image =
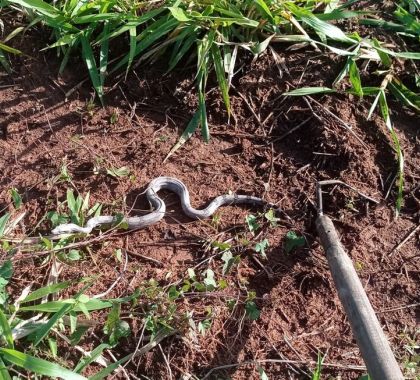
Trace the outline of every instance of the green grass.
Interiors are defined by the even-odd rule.
[[[244,50],[255,56],[262,54],[270,44],[287,43],[305,43],[321,52],[341,56],[345,63],[331,88],[324,87],[297,89],[287,95],[300,95],[322,93],[334,93],[339,83],[346,80],[349,85],[347,92],[362,98],[372,98],[372,107],[367,118],[371,117],[377,106],[388,128],[398,162],[398,192],[396,210],[400,212],[402,201],[404,160],[397,134],[393,127],[388,99],[394,97],[410,108],[420,111],[420,99],[417,93],[401,80],[398,73],[394,70],[395,62],[418,60],[420,55],[419,51],[407,52],[404,43],[392,49],[385,48],[380,41],[359,36],[357,32],[338,28],[335,23],[351,18],[366,26],[383,29],[407,40],[411,46],[418,46],[420,36],[419,5],[418,0],[403,0],[397,4],[391,21],[379,18],[377,12],[348,10],[348,7],[357,1],[346,2],[253,0],[235,1],[230,0],[200,1],[171,0],[148,2],[132,2],[128,0],[96,0],[89,2],[77,0],[62,0],[51,2],[40,0],[0,0],[0,7],[18,9],[24,13],[31,27],[38,25],[51,29],[51,42],[47,49],[56,49],[61,58],[60,73],[64,70],[71,54],[79,55],[84,62],[97,95],[102,104],[106,103],[105,90],[107,76],[115,76],[140,64],[166,58],[168,72],[187,63],[196,63],[196,88],[198,99],[198,108],[177,143],[173,146],[166,159],[179,149],[199,127],[205,142],[210,139],[206,102],[207,82],[210,73],[214,71],[228,120],[231,112],[229,92],[235,69],[238,65],[238,50]],[[367,59],[378,62],[382,67],[370,74],[378,76],[378,86],[363,86],[359,66]],[[18,28],[0,43],[0,62],[7,71],[11,70],[6,54],[21,54],[18,50],[4,44],[24,28]],[[109,54],[113,46],[118,46],[121,54],[116,56]],[[420,80],[419,74],[413,71],[413,82],[418,84]]]
[[[4,24],[0,17],[0,66],[2,66],[6,72],[11,73],[12,69],[8,58],[8,54],[17,55],[21,55],[22,53],[21,51],[12,47],[6,43],[10,41],[20,33],[23,29],[23,27],[17,28],[7,35],[6,37],[2,38],[2,34],[1,32],[4,28]],[[0,13],[2,8],[2,4],[0,0]]]

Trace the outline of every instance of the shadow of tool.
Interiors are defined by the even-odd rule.
[[[322,186],[333,185],[346,186],[368,200],[375,203],[379,202],[341,181],[335,180],[317,182],[318,215],[316,221],[316,227],[324,250],[326,254],[332,276],[341,302],[343,306],[370,376],[374,380],[400,380],[404,378],[385,335],[377,318],[350,258],[345,252],[340,242],[339,237],[332,221],[329,217],[323,214]]]

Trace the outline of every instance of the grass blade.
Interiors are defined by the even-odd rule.
[[[126,362],[132,358],[134,354],[130,354],[115,362],[111,364],[94,375],[88,378],[90,379],[87,380],[100,380],[104,378],[110,374],[115,370],[122,364]]]
[[[61,378],[67,380],[86,380],[86,378],[63,367],[45,360],[30,356],[22,352],[11,349],[4,348],[0,348],[0,354],[3,359],[19,367],[23,368],[28,371],[34,373],[55,378]]]
[[[12,332],[8,321],[2,310],[0,308],[0,330],[5,339],[7,344],[7,348],[9,348],[13,349],[14,347]]]
[[[11,67],[6,56],[0,48],[0,64],[2,65],[6,72],[10,74],[11,72]]]
[[[394,96],[398,99],[404,104],[409,107],[411,107],[420,112],[420,96],[412,91],[408,88],[397,78],[393,75],[392,81],[387,86]]]
[[[337,91],[333,89],[326,87],[302,87],[304,88],[300,88],[287,92],[283,93],[284,96],[300,96],[317,94],[336,93]]]
[[[403,52],[396,52],[385,48],[374,46],[371,47],[375,48],[378,52],[382,52],[386,53],[391,56],[400,58],[416,60],[420,60],[420,52],[407,52],[409,51]]]
[[[367,120],[371,120],[370,119],[378,103],[379,99],[381,95],[380,91],[379,91],[372,104],[370,108],[369,112],[367,116]]]
[[[207,80],[209,68],[209,52],[212,45],[214,41],[215,33],[214,31],[211,31],[199,42],[198,47],[198,61],[197,76],[198,98],[198,110],[200,117],[200,121],[202,133],[205,142],[209,142],[210,136],[208,125],[205,98],[205,91]]]
[[[12,379],[2,359],[0,357],[0,380],[12,380]]]
[[[10,213],[7,213],[1,217],[0,218],[0,238],[2,238],[5,232],[7,224],[10,218]]]
[[[196,111],[196,112],[183,132],[177,143],[173,146],[168,154],[165,158],[163,162],[166,162],[169,158],[171,156],[184,144],[189,140],[197,128],[198,128],[200,117],[199,111]]]
[[[396,217],[398,217],[401,209],[403,197],[404,175],[404,160],[398,137],[396,134],[391,122],[389,111],[389,109],[386,98],[385,91],[381,90],[379,93],[379,102],[381,113],[387,127],[390,132],[396,154],[397,154],[398,170],[397,186],[398,190],[396,205]]]
[[[1,42],[0,43],[0,50],[2,50],[8,53],[19,55],[23,53],[19,50],[11,47]]]
[[[71,310],[74,306],[74,304],[66,304],[61,307],[61,309],[54,314],[45,325],[42,326],[36,331],[35,336],[34,346],[37,346],[44,338],[54,326],[58,321],[61,318]]]
[[[216,44],[212,44],[211,51],[213,62],[215,69],[217,78],[222,95],[228,114],[230,116],[230,103],[228,83],[226,79],[225,74],[222,57],[219,48]]]
[[[172,71],[185,54],[190,50],[192,46],[197,40],[197,36],[195,32],[194,27],[190,27],[185,29],[182,35],[180,40],[175,44],[171,58],[169,64],[168,72]],[[190,36],[186,38],[185,36]]]
[[[103,90],[103,86],[102,86],[98,70],[96,65],[95,60],[91,46],[86,35],[87,34],[82,34],[80,38],[82,43],[82,52],[83,58],[87,67],[92,83],[99,98],[102,105],[104,105],[103,96],[104,95]]]
[[[275,24],[275,22],[272,14],[269,7],[264,0],[256,0],[254,1],[261,14],[271,22],[269,23]]]
[[[137,33],[136,35],[137,31],[135,26],[134,26],[129,29],[129,49],[128,60],[125,77],[127,77],[128,73],[129,70],[132,64],[134,57],[135,57],[137,41],[136,43]]]
[[[100,83],[102,88],[103,88],[105,80],[107,69],[108,64],[109,44],[109,39],[104,39],[101,44],[100,51],[99,71]],[[103,33],[105,35],[109,34],[110,26],[109,22],[107,20],[104,24]]]
[[[112,347],[108,344],[101,344],[91,351],[88,357],[85,357],[81,359],[74,369],[74,372],[78,373],[82,372],[84,368],[85,368],[99,357],[105,349],[111,348]]]
[[[382,64],[385,68],[390,68],[392,64],[392,61],[387,53],[378,49],[376,50],[381,60]],[[373,39],[374,48],[375,47],[379,48],[381,47],[379,41],[375,39]]]

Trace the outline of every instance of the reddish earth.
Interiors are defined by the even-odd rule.
[[[61,78],[57,78],[58,63],[53,53],[39,56],[37,46],[27,42],[25,52],[33,57],[13,60],[14,73],[10,76],[0,73],[0,210],[26,214],[16,231],[18,236],[48,233],[51,227],[43,218],[48,211],[58,210],[68,187],[83,195],[90,191],[91,203],[99,202],[104,205],[104,214],[122,212],[135,214],[148,208],[143,192],[149,181],[159,175],[178,177],[188,186],[194,206],[200,207],[217,195],[231,191],[263,197],[281,207],[290,219],[283,216],[275,229],[265,226],[255,238],[246,229],[245,216],[262,210],[230,207],[219,210],[220,225],[209,222],[192,222],[183,216],[175,196],[164,194],[170,211],[164,221],[150,228],[133,233],[112,235],[82,249],[82,260],[64,264],[59,281],[96,275],[95,285],[87,292],[93,295],[107,290],[123,267],[113,253],[118,247],[128,252],[128,265],[122,279],[107,297],[125,297],[153,278],[163,287],[187,277],[187,270],[201,263],[196,273],[212,267],[217,279],[225,278],[229,286],[212,293],[192,294],[176,301],[179,314],[190,311],[196,322],[206,318],[207,309],[212,308],[212,324],[205,336],[197,335],[194,340],[185,330],[162,341],[161,345],[126,367],[127,373],[134,378],[188,378],[189,373],[201,378],[215,367],[258,360],[270,379],[305,378],[314,368],[318,352],[326,355],[323,373],[333,378],[354,379],[364,374],[363,362],[338,298],[314,225],[316,182],[323,179],[340,179],[379,200],[379,205],[369,204],[348,190],[336,188],[326,195],[326,213],[332,217],[400,364],[404,366],[411,358],[407,348],[419,335],[419,295],[420,271],[418,230],[396,251],[396,246],[419,225],[420,173],[418,117],[396,103],[392,105],[392,117],[405,154],[404,204],[399,219],[394,218],[396,160],[385,125],[378,116],[366,122],[370,102],[342,96],[315,96],[314,100],[283,97],[282,93],[295,87],[329,85],[340,69],[341,61],[323,61],[312,52],[284,52],[282,45],[275,48],[285,60],[288,71],[280,70],[269,53],[254,63],[249,62],[236,76],[231,94],[233,113],[229,124],[218,92],[210,81],[208,98],[211,141],[206,145],[197,133],[187,144],[165,162],[165,157],[192,115],[196,102],[192,71],[179,71],[166,76],[164,67],[142,67],[124,80],[109,85],[104,109],[90,101],[92,93],[87,81],[66,99],[65,94],[80,82],[84,69],[75,62]],[[33,288],[45,285],[51,268],[51,260],[18,252],[14,258],[15,275],[9,291],[15,299],[26,285],[33,283]],[[243,257],[228,275],[222,276],[222,259],[201,242],[234,240],[235,252]],[[214,369],[208,378],[259,379],[257,364]],[[117,358],[133,351],[143,328],[142,318],[128,313],[126,317],[134,333],[112,351]],[[243,317],[246,289],[255,291],[260,317],[256,322]],[[292,230],[305,237],[307,245],[287,255],[284,249],[285,234]],[[266,260],[254,252],[251,246],[265,238],[270,241]],[[23,197],[23,207],[17,211],[12,208],[10,188],[16,188]],[[106,169],[124,167],[130,168],[131,176],[114,178],[106,174]],[[86,349],[95,347],[97,340],[91,330],[80,344]],[[67,166],[71,182],[58,179],[63,164]],[[238,305],[232,313],[225,303],[229,299],[237,299]],[[252,245],[244,247],[238,237],[253,239]],[[338,119],[352,126],[353,134],[349,133]],[[135,253],[153,258],[156,262],[139,258]],[[172,324],[182,330],[183,322],[174,320]],[[98,320],[104,320],[106,313],[96,313]],[[407,378],[415,378],[415,374],[406,371]],[[86,374],[99,369],[91,366]],[[302,125],[286,136],[285,132]]]

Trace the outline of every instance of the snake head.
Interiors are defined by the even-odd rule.
[[[74,224],[63,224],[54,228],[51,232],[54,235],[69,234],[73,234],[79,232],[80,227]]]

